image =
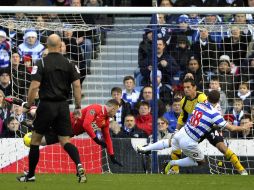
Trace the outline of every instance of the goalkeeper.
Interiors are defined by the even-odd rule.
[[[109,119],[113,117],[116,113],[119,107],[119,103],[116,100],[112,99],[107,101],[106,105],[92,104],[86,107],[81,110],[82,115],[77,115],[79,114],[72,111],[70,115],[71,119],[71,124],[74,135],[79,135],[85,132],[98,144],[104,148],[107,148],[107,151],[113,164],[116,164],[122,167],[122,164],[116,160],[114,155],[113,146],[109,131]],[[41,142],[41,145],[47,145],[54,144],[59,142],[57,135],[56,135],[52,129],[47,135],[46,133]],[[4,98],[7,102],[20,105],[25,103],[23,101],[15,98]],[[104,140],[100,140],[96,135],[96,131],[101,130]]]

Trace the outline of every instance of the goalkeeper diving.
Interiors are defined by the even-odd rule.
[[[187,157],[182,159],[176,160],[171,160],[165,169],[165,173],[168,174],[170,170],[173,166],[188,167],[193,166],[197,166],[205,163],[205,160],[203,152],[200,149],[198,145],[206,136],[207,134],[211,133],[213,129],[218,128],[221,130],[225,128],[231,131],[238,131],[238,132],[247,130],[252,127],[252,122],[247,123],[242,126],[237,126],[227,123],[217,110],[215,108],[218,102],[219,102],[220,94],[218,91],[214,90],[209,92],[208,98],[208,102],[202,103],[197,103],[193,111],[186,124],[179,131],[175,132],[170,139],[164,139],[157,142],[144,147],[138,147],[137,150],[138,152],[143,153],[153,150],[160,150],[166,148],[172,147],[172,151],[180,149]],[[248,175],[247,171],[245,170],[240,175]]]
[[[112,99],[107,101],[105,105],[96,104],[92,104],[86,107],[81,110],[82,116],[74,112],[70,112],[72,130],[74,136],[79,135],[85,132],[99,145],[103,148],[106,148],[111,160],[113,164],[116,164],[122,167],[123,166],[120,162],[115,159],[112,141],[109,130],[110,118],[114,117],[114,116],[119,108],[119,104],[116,100]],[[49,134],[45,134],[41,142],[41,146],[54,144],[59,142],[57,135],[56,135],[52,129]],[[24,105],[24,102],[22,100],[14,98],[5,98],[6,101],[10,103],[20,105]],[[103,139],[97,137],[96,132],[101,131]]]

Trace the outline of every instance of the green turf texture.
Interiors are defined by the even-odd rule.
[[[254,176],[226,175],[196,175],[192,174],[186,175],[168,175],[156,174],[152,175],[150,174],[146,175],[138,174],[112,174],[92,175],[88,175],[88,182],[84,184],[78,184],[76,175],[52,174],[41,174],[36,175],[36,182],[32,183],[22,183],[17,181],[16,178],[17,174],[0,174],[0,190],[82,190],[102,190],[106,189],[111,190],[172,190],[239,190],[254,190]]]

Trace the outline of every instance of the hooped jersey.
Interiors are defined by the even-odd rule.
[[[221,129],[225,128],[227,123],[221,115],[211,104],[207,102],[208,103],[198,103],[190,116],[190,117],[184,127],[187,134],[193,139],[198,142],[199,142],[202,137],[212,131],[214,125],[215,125]]]

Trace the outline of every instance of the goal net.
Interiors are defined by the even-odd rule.
[[[158,59],[158,67],[162,74],[162,82],[170,88],[172,96],[183,90],[181,82],[186,75],[194,78],[199,90],[206,93],[215,88],[220,91],[224,99],[220,101],[220,110],[226,119],[237,125],[247,120],[242,121],[240,117],[245,117],[247,111],[252,123],[254,114],[253,101],[247,94],[253,94],[253,83],[254,53],[252,45],[253,35],[253,29],[251,25],[225,22],[213,23],[205,22],[206,16],[201,14],[196,18],[184,15],[178,18],[175,24],[166,24],[161,21],[169,16],[157,14],[158,22],[155,31],[159,39],[163,38],[165,47],[161,50],[171,57],[168,61],[169,68],[164,68]],[[132,17],[116,16],[112,25],[87,25],[80,23],[81,17],[77,15],[45,15],[26,15],[25,20],[18,20],[8,15],[2,15],[0,22],[1,26],[8,29],[9,40],[12,45],[11,53],[18,52],[19,46],[23,41],[24,31],[35,29],[41,44],[45,44],[46,37],[52,33],[58,33],[66,44],[66,56],[78,65],[83,74],[82,91],[84,95],[82,107],[93,103],[104,104],[111,96],[110,92],[113,87],[119,87],[124,88],[123,78],[128,75],[135,76],[137,90],[151,83],[149,66],[153,64],[152,55],[153,49],[151,39],[154,29],[150,23],[151,17],[138,16]],[[251,175],[254,171],[253,128],[247,133],[231,133],[222,130],[226,145],[238,155],[243,165]],[[86,164],[91,172],[104,171],[110,171],[106,154],[90,140],[79,137],[72,141],[77,144]],[[42,172],[73,172],[73,166],[57,144],[42,149],[41,164],[37,169]],[[27,149],[20,143],[23,139],[1,139],[0,146],[6,145],[7,149],[15,153],[12,157],[7,154],[1,149],[0,156],[7,160],[1,165],[2,171],[11,171],[3,168],[15,166],[15,170],[20,171],[27,168],[26,158],[20,158],[18,151],[23,151],[22,155],[27,155]],[[29,70],[23,62],[30,62],[29,68],[33,63],[33,57],[21,56],[21,69],[17,73],[14,69],[15,65],[12,59],[12,69],[13,95],[26,100],[30,80]],[[237,173],[230,161],[226,159],[217,149],[205,142],[202,145],[202,150],[206,152],[210,172],[220,174],[232,174]],[[239,87],[249,90],[246,94],[238,94]],[[56,165],[53,161],[54,156],[61,156],[60,162]],[[170,112],[172,100],[164,102]],[[135,158],[125,158],[126,162],[134,162]],[[87,44],[77,42],[80,36]],[[238,103],[242,109],[233,111]],[[43,22],[39,21],[42,17]],[[68,38],[69,34],[73,37]],[[12,162],[13,158],[16,162]]]

